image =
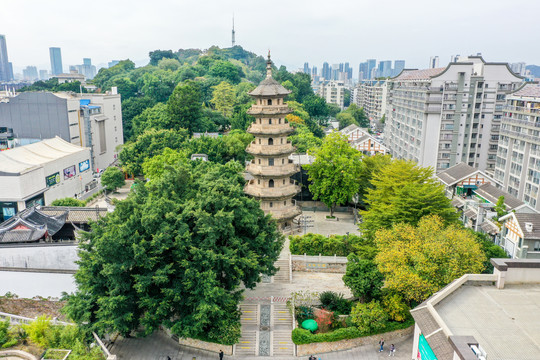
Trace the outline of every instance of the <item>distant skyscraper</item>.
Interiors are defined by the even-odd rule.
[[[47,80],[49,78],[48,71],[46,70],[39,70],[39,79],[42,80]]]
[[[513,72],[522,76],[525,76],[527,71],[525,62],[520,62],[518,63],[513,63],[509,64],[510,67]]]
[[[49,47],[50,55],[51,71],[52,75],[58,75],[63,73],[62,59],[61,54],[61,49],[57,47],[51,47],[50,49]]]
[[[311,72],[309,67],[309,63],[307,62],[305,62],[303,68],[303,72],[307,74],[310,74]]]
[[[392,75],[392,61],[388,60],[387,61],[383,61],[379,62],[379,65],[377,71],[377,77],[388,77]]]
[[[38,79],[38,72],[36,67],[34,66],[28,66],[24,69],[23,70],[23,76],[24,80],[34,80]]]
[[[92,66],[91,58],[83,58],[83,65],[88,66]]]
[[[373,71],[376,67],[376,59],[367,59],[368,68],[367,69],[367,74],[366,79],[373,79]]]
[[[108,68],[110,68],[116,65],[121,61],[117,60],[113,60],[109,62],[108,63]]]
[[[438,68],[439,66],[439,57],[437,56],[432,56],[434,57],[430,57],[430,59],[429,68]]]
[[[0,35],[0,81],[9,81],[13,79],[12,70],[10,70],[10,67],[8,59],[7,47],[6,43],[6,39],[5,35]]]
[[[316,66],[314,66],[313,65],[311,74],[314,76],[318,75],[318,70]]]
[[[323,64],[321,76],[326,80],[330,80],[331,78],[331,70],[329,64],[326,62],[323,63]]]
[[[77,70],[77,72],[85,76],[86,79],[92,79],[95,77],[96,73],[96,67],[92,65],[91,59],[89,58],[83,58],[83,64],[74,66],[73,67],[74,70]],[[72,67],[70,65],[70,72]]]
[[[393,76],[397,76],[398,75],[402,72],[405,67],[405,61],[403,60],[395,60],[394,63]]]
[[[343,70],[346,74],[346,80],[348,80],[352,79],[352,69],[347,61],[344,65],[344,70]]]
[[[361,83],[361,81],[369,79],[369,73],[368,66],[368,62],[364,62],[359,64],[359,70],[358,79]]]

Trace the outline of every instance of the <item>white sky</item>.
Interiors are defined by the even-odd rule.
[[[212,45],[227,47],[231,44],[231,19],[234,11],[237,43],[250,51],[263,55],[270,49],[277,65],[284,64],[291,70],[301,67],[305,61],[320,68],[324,61],[331,63],[349,62],[357,76],[358,64],[368,58],[380,60],[405,59],[407,68],[426,68],[431,55],[440,56],[440,66],[445,66],[452,54],[467,55],[480,52],[487,61],[525,62],[529,64],[540,64],[540,0],[348,0],[276,0],[270,1],[244,0],[0,0],[0,34],[6,34],[9,58],[18,73],[27,65],[36,65],[40,69],[50,69],[48,47],[61,46],[64,68],[74,64],[82,64],[82,57],[90,57],[95,65],[115,59],[129,58],[137,62],[148,61],[148,52],[155,49],[206,48]]]

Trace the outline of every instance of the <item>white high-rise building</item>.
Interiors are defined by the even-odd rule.
[[[430,57],[429,69],[430,68],[438,68],[439,66],[439,56],[432,56],[434,57]]]
[[[500,130],[494,178],[503,185],[503,189],[537,210],[540,210],[540,84],[528,84],[507,96]]]
[[[356,86],[353,99],[357,106],[363,108],[370,121],[379,121],[386,112],[387,84],[386,80],[379,81],[373,80],[375,81],[364,81]]]
[[[320,85],[318,91],[318,95],[325,99],[327,103],[331,103],[336,104],[342,109],[344,108],[344,101],[345,87],[343,81],[329,81]]]
[[[385,143],[395,157],[414,160],[422,166],[431,166],[437,171],[445,169],[462,161],[490,174],[494,174],[499,132],[506,95],[520,86],[524,79],[511,72],[507,63],[486,63],[481,56],[470,56],[455,63],[451,63],[445,68],[437,68],[422,70],[409,70],[388,81],[388,90],[385,133]]]
[[[513,63],[509,64],[512,71],[519,75],[523,76],[527,75],[526,63],[524,62],[520,62],[518,63]]]

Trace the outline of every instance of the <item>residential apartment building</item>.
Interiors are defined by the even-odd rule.
[[[503,189],[537,210],[540,210],[540,127],[540,84],[527,84],[518,90],[507,96],[506,103],[502,117],[495,169],[495,179],[503,185]]]
[[[379,121],[386,112],[387,85],[386,81],[364,81],[357,85],[353,94],[353,99],[357,106],[363,108],[368,118],[374,121]]]
[[[340,81],[326,81],[328,82],[321,83],[318,89],[318,95],[325,99],[327,103],[331,103],[336,104],[342,109],[344,108],[344,101],[345,87],[344,82]]]
[[[523,79],[511,71],[506,63],[488,63],[480,56],[471,56],[450,64],[445,68],[437,68],[421,70],[405,70],[398,76],[389,80],[388,85],[385,134],[385,143],[389,148],[394,157],[413,160],[422,166],[430,166],[439,171],[446,169],[460,162],[464,162],[471,166],[484,170],[490,175],[494,173],[500,127],[506,95],[520,87]]]
[[[81,94],[67,93],[25,92],[12,97],[7,97],[5,102],[0,102],[0,149],[16,147],[32,143],[57,136],[73,144],[89,148],[91,153],[90,164],[93,171],[104,169],[114,162],[117,157],[117,146],[123,143],[122,116],[120,94]]]

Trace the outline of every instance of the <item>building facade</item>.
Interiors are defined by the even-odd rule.
[[[325,99],[326,102],[338,105],[343,110],[344,106],[345,85],[343,81],[326,81],[321,83],[318,89],[318,95]]]
[[[383,80],[379,81],[365,81],[358,84],[357,85],[353,94],[353,99],[357,106],[363,108],[366,115],[371,121],[379,121],[386,112],[387,82]]]
[[[73,144],[90,148],[91,154],[91,168],[96,171],[106,168],[115,161],[117,154],[117,146],[123,144],[122,116],[120,95],[110,94],[86,94],[31,92],[25,92],[15,96],[7,98],[7,102],[0,102],[0,148],[9,148],[29,144],[57,136]]]
[[[479,56],[472,56],[450,64],[445,68],[437,68],[421,70],[404,70],[400,76],[389,79],[386,116],[385,141],[394,157],[412,160],[423,166],[430,166],[438,171],[446,169],[460,162],[464,162],[471,166],[487,171],[491,176],[494,172],[499,132],[506,95],[521,86],[523,79],[512,72],[506,63],[487,63]]]
[[[495,179],[501,183],[504,190],[537,210],[540,210],[540,84],[526,84],[522,88],[507,96],[505,109],[503,113],[498,144],[495,172]]]
[[[294,131],[285,119],[286,115],[293,111],[284,103],[284,98],[291,93],[272,78],[272,63],[268,54],[266,79],[261,82],[258,87],[249,93],[257,102],[249,109],[248,113],[254,116],[255,120],[246,131],[255,136],[255,140],[247,147],[246,152],[252,154],[254,158],[245,170],[253,177],[245,186],[244,192],[260,201],[261,208],[266,213],[270,213],[277,222],[282,230],[291,229],[293,219],[302,212],[295,204],[292,198],[301,190],[291,177],[300,170],[289,157],[294,151],[294,147],[286,137]]]
[[[61,53],[61,49],[57,47],[53,47],[49,48],[49,50],[50,54],[51,72],[52,75],[58,75],[63,73],[63,69]]]
[[[13,74],[11,66],[8,59],[8,55],[7,48],[6,39],[5,35],[0,35],[0,81],[7,82],[13,80]]]

